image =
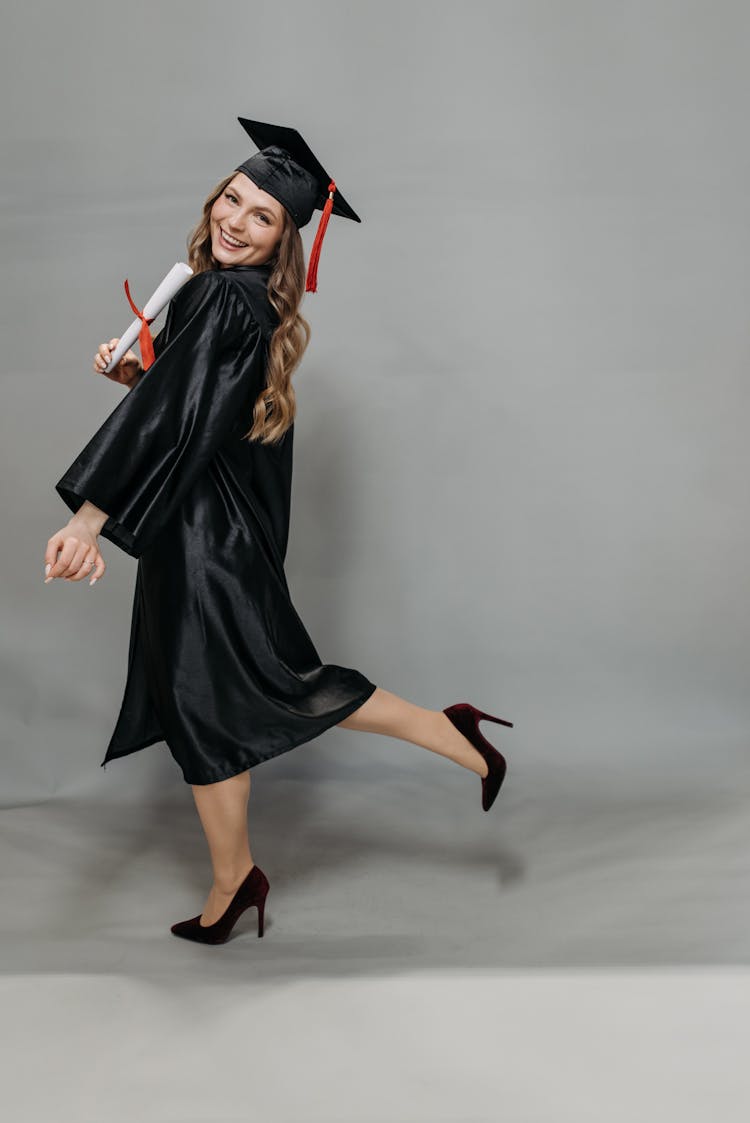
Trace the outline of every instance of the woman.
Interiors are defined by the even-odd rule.
[[[283,568],[289,528],[295,395],[290,381],[309,339],[309,326],[299,312],[306,285],[300,229],[318,208],[324,209],[307,276],[307,291],[314,291],[321,240],[330,212],[359,220],[297,132],[239,118],[260,150],[214,188],[187,246],[193,275],[170,303],[164,328],[153,342],[154,361],[145,369],[130,350],[111,372],[105,372],[117,339],[100,344],[93,368],[130,389],[55,486],[74,514],[67,524],[48,539],[45,578],[96,582],[107,570],[97,542],[101,534],[138,560],[131,626],[127,681],[119,716],[102,764],[163,740],[191,786],[211,857],[214,881],[201,914],[172,926],[172,933],[204,943],[223,943],[243,909],[257,907],[260,936],[269,881],[252,858],[246,825],[251,767],[312,739],[333,726],[388,735],[423,746],[482,777],[482,807],[489,811],[505,775],[505,760],[478,732],[479,718],[512,725],[462,702],[438,712],[421,708],[375,685],[357,670],[322,662],[292,603]]]

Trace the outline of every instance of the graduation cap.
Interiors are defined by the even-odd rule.
[[[298,131],[294,129],[238,117],[239,122],[260,150],[235,169],[244,173],[260,188],[275,197],[286,209],[299,229],[309,222],[315,209],[322,209],[322,214],[311,251],[306,282],[306,291],[317,291],[317,270],[322,242],[331,212],[358,222],[362,221],[339,192],[333,179],[329,176]]]

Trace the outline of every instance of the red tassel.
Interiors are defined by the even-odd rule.
[[[321,246],[333,205],[334,193],[336,189],[335,181],[330,181],[328,188],[329,194],[323,209],[321,218],[311,251],[308,268],[306,287],[306,291],[317,292],[317,272]]]
[[[138,309],[133,300],[130,293],[128,280],[126,278],[124,285],[126,295],[132,309],[136,315],[142,322],[139,334],[139,344],[141,352],[142,366],[145,372],[154,362],[155,358],[153,344],[153,340],[149,328],[149,324],[153,322],[153,319],[148,319],[144,316],[143,311]]]

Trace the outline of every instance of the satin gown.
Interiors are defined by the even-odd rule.
[[[251,424],[253,404],[264,385],[269,340],[278,320],[266,294],[270,266],[233,266],[193,275],[170,303],[164,327],[154,340],[155,361],[122,399],[54,487],[73,512],[87,499],[109,515],[100,534],[137,560],[126,682],[119,715],[101,765],[164,740],[188,784],[208,784],[230,777],[314,738],[358,709],[377,687],[357,669],[323,663],[293,604],[283,568],[289,529],[292,471],[293,425],[277,447],[241,439]]]

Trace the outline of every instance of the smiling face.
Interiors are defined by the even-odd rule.
[[[242,172],[238,172],[214,202],[210,212],[210,226],[212,254],[221,267],[236,265],[260,265],[271,258],[281,238],[284,224],[284,208],[274,197],[260,188]]]

